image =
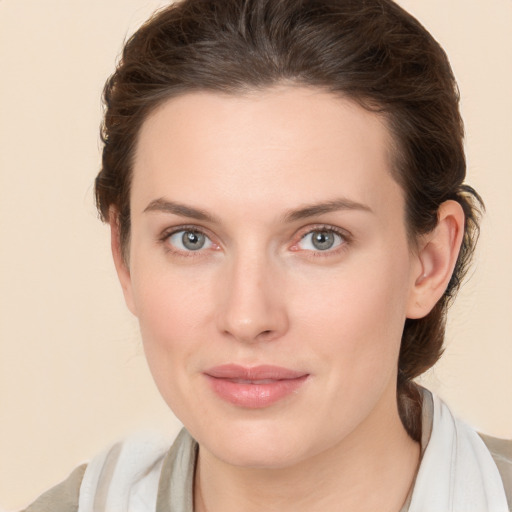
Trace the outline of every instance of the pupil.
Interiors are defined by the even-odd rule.
[[[182,239],[183,244],[187,249],[192,250],[197,250],[201,249],[204,245],[205,241],[205,237],[201,233],[189,232],[184,232]]]
[[[317,249],[321,250],[325,250],[329,249],[333,246],[334,242],[334,234],[327,232],[324,231],[320,232],[315,232],[313,235],[313,244]]]

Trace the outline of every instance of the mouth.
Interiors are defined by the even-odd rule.
[[[297,393],[310,375],[307,373],[276,366],[264,365],[253,367],[248,367],[232,364],[227,364],[211,368],[204,372],[212,390],[223,400],[240,407],[254,409],[267,407]]]

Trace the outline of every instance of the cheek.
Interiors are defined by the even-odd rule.
[[[360,375],[362,380],[367,379],[369,374],[382,373],[388,374],[395,369],[405,317],[408,292],[407,275],[408,257],[405,250],[401,256],[382,253],[380,257],[361,259],[357,265],[349,265],[327,279],[320,278],[316,279],[317,286],[313,287],[304,282],[305,289],[295,291],[291,295],[296,298],[296,316],[307,338],[315,340],[315,351],[321,355],[323,360],[331,361],[335,358],[344,375]],[[309,283],[316,281],[308,278]]]
[[[149,366],[159,387],[162,391],[162,381],[166,381],[166,386],[172,385],[170,371],[173,377],[179,378],[182,372],[190,370],[189,365],[193,363],[191,356],[211,338],[207,334],[214,316],[211,310],[211,302],[206,298],[210,296],[210,287],[206,279],[190,275],[172,274],[163,271],[153,273],[145,270],[134,275],[134,295],[142,338]]]
[[[305,295],[309,299],[296,306],[298,315],[303,317],[300,323],[300,337],[310,350],[311,358],[315,360],[319,386],[325,394],[326,399],[315,403],[319,417],[329,418],[330,426],[329,434],[334,440],[341,432],[347,434],[370,415],[384,395],[393,398],[395,393],[397,364],[401,338],[405,316],[405,302],[406,288],[399,265],[395,266],[392,261],[384,265],[382,258],[378,267],[364,266],[364,271],[342,273]]]
[[[208,303],[207,298],[210,294],[210,280],[207,273],[193,269],[174,269],[162,258],[154,257],[154,261],[149,261],[139,258],[138,264],[132,271],[133,294],[138,318],[143,330],[157,334],[168,334],[173,338],[180,339],[190,332],[192,327],[197,326],[200,317],[205,315],[205,309]]]

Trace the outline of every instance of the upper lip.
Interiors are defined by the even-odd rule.
[[[287,380],[299,378],[308,375],[306,372],[294,370],[282,367],[271,365],[261,365],[249,367],[243,366],[236,364],[225,364],[210,368],[204,372],[208,376],[221,379],[237,379],[249,381],[270,380]]]

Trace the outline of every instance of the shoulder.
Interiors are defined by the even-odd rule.
[[[46,492],[24,510],[24,512],[76,512],[78,509],[78,505],[80,489],[87,466],[87,464],[83,464],[75,469],[66,480]]]
[[[128,438],[111,446],[96,456],[87,464],[82,465],[75,469],[66,480],[43,494],[23,512],[52,512],[105,511],[110,509],[115,505],[115,510],[154,510],[159,491],[159,483],[162,472],[173,470],[178,465],[183,472],[183,450],[190,437],[187,432],[182,432],[174,442],[157,434],[145,432]],[[193,467],[194,461],[192,457],[185,466]]]
[[[512,465],[512,439],[503,439],[494,437],[479,433],[480,436],[486,445],[489,450],[497,460],[506,464],[510,466]]]
[[[479,434],[492,456],[500,473],[506,493],[509,508],[512,512],[512,440],[496,438],[482,434]]]

